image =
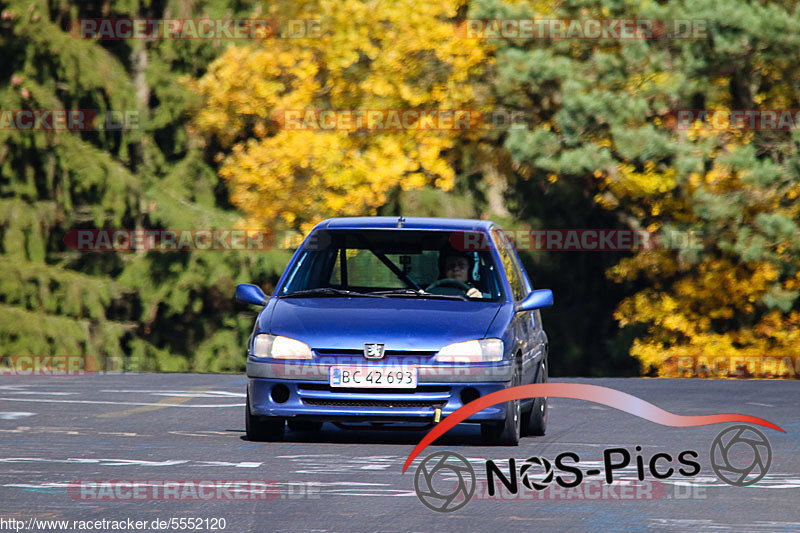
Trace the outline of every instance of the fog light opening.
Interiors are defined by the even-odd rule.
[[[274,402],[280,404],[284,403],[289,400],[290,392],[288,387],[282,384],[277,384],[272,388],[271,393],[271,397]]]
[[[477,390],[471,387],[466,387],[468,388],[463,389],[460,396],[461,401],[464,405],[470,402],[479,398],[481,394]]]

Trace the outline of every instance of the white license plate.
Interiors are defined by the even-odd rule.
[[[417,388],[417,367],[401,367],[345,366],[331,366],[329,370],[330,387],[385,388]]]

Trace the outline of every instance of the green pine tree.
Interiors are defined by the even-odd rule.
[[[3,145],[0,167],[0,354],[82,354],[96,358],[103,368],[137,370],[237,370],[244,367],[244,349],[253,315],[232,303],[235,283],[252,280],[269,286],[287,261],[286,252],[79,252],[66,248],[63,237],[73,228],[193,229],[234,228],[238,221],[201,140],[192,136],[187,125],[196,100],[181,82],[183,76],[199,76],[228,43],[208,40],[100,41],[79,39],[69,33],[70,24],[81,18],[171,18],[248,16],[248,10],[222,1],[187,4],[175,1],[162,4],[111,2],[100,8],[76,2],[8,2],[0,22],[0,44],[7,59],[0,68],[0,109],[95,109],[101,124],[123,111],[132,113],[139,122],[122,129],[73,132],[0,130]]]

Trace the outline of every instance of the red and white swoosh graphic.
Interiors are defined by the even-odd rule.
[[[403,468],[403,473],[415,458],[430,444],[460,422],[488,407],[504,402],[539,397],[553,397],[584,400],[611,407],[662,425],[676,427],[689,427],[731,422],[746,422],[771,428],[783,432],[784,430],[770,422],[754,416],[739,414],[721,414],[690,416],[675,415],[635,396],[614,389],[595,385],[568,383],[544,383],[518,386],[491,393],[465,405],[448,416],[425,436],[410,454]]]

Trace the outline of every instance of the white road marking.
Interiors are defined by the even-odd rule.
[[[100,432],[96,431],[92,428],[72,428],[50,427],[41,427],[19,426],[15,429],[0,429],[0,432],[15,433],[27,432],[36,433],[43,433],[79,435],[86,435],[94,432],[99,435],[106,435],[130,437],[152,437],[152,435],[143,434],[139,434],[135,432]]]
[[[320,491],[320,494],[332,495],[349,496],[378,497],[376,496],[416,496],[415,492],[404,489],[379,489],[381,492],[376,491],[372,492],[351,492],[344,490]]]
[[[28,395],[42,395],[63,396],[74,395],[79,393],[71,392],[60,392],[38,391],[9,391],[5,394]]]
[[[392,486],[388,483],[381,483],[359,482],[351,481],[329,482],[324,482],[314,481],[315,485],[326,486],[338,486],[342,485],[347,486]]]
[[[337,454],[305,454],[301,455],[283,455],[275,457],[281,459],[293,459],[306,458],[337,457],[341,457]]]
[[[8,458],[0,458],[0,463],[46,463],[79,464],[96,464],[102,466],[126,466],[159,467],[180,465],[184,465],[194,467],[225,467],[248,468],[257,468],[265,464],[261,462],[232,462],[210,461],[178,460],[152,461],[133,459],[97,458],[71,458],[61,459],[26,457],[10,457]]]
[[[542,446],[552,447],[563,446],[581,446],[592,447],[605,448],[609,446],[605,444],[576,443],[572,442],[542,442]],[[648,447],[648,445],[644,445],[644,447]],[[653,448],[657,445],[652,445]],[[550,409],[550,407],[547,408]]]
[[[321,496],[356,496],[379,497],[416,497],[416,493],[407,489],[390,488],[392,484],[382,483],[370,483],[341,481],[337,482],[320,482],[316,481],[306,482],[302,481],[290,482],[276,482],[279,487],[285,486],[291,488],[295,487],[299,483],[308,483],[317,487],[317,493]],[[40,482],[38,483],[12,483],[0,485],[0,487],[18,488],[27,490],[46,489],[62,489],[66,490],[72,487],[79,487],[79,483],[71,482]],[[141,479],[138,483],[143,486],[162,486],[160,481]],[[256,487],[251,489],[246,486],[238,487],[237,492],[250,493],[248,492],[260,493],[263,489]]]
[[[14,420],[31,416],[35,416],[37,413],[23,412],[0,412],[0,420]]]
[[[155,467],[164,466],[172,466],[187,463],[187,460],[150,461],[129,459],[100,459],[78,458],[57,459],[43,458],[16,457],[10,458],[0,458],[0,463],[23,463],[32,462],[55,463],[82,464],[98,464],[102,466],[151,466]]]
[[[255,468],[259,467],[264,464],[261,462],[246,462],[236,463],[220,461],[195,461],[199,464],[195,466],[221,466],[241,468]]]
[[[98,391],[102,393],[125,393],[146,394],[172,396],[203,397],[246,397],[245,393],[212,390],[206,391],[181,391],[157,390],[113,390],[105,389]]]
[[[235,437],[240,436],[231,432],[222,431],[206,430],[191,431],[181,430],[177,430],[175,431],[169,431],[168,433],[182,436],[203,437],[213,437],[218,436]]]
[[[291,462],[296,464],[297,469],[292,472],[298,474],[333,474],[356,473],[366,470],[385,471],[394,466],[399,470],[405,458],[400,456],[383,456],[343,457],[337,454],[304,454],[302,455],[293,455],[277,456],[277,459],[287,459]]]
[[[768,407],[774,407],[774,405],[770,404],[761,403],[755,402],[745,402],[749,405],[761,406]]]
[[[217,394],[209,394],[205,392],[150,392],[154,396],[180,396],[188,398],[246,398],[247,394],[243,393]]]
[[[158,403],[103,401],[83,400],[58,400],[54,399],[12,398],[0,398],[0,400],[7,401],[41,402],[50,403],[68,403],[91,404],[114,405],[125,405],[146,406],[169,407],[194,408],[214,408],[237,407],[244,407],[245,403],[229,404],[174,404]]]
[[[747,532],[787,530],[800,528],[800,522],[758,521],[747,523],[724,523],[716,520],[702,519],[681,519],[659,518],[651,518],[650,528],[668,528],[672,530],[712,531]]]
[[[103,466],[150,466],[155,467],[168,466],[172,466],[186,463],[186,460],[151,461],[130,459],[101,459],[92,461]]]
[[[388,483],[369,483],[352,481],[328,482],[310,481],[312,482],[299,481],[301,482],[275,482],[279,484],[287,484],[310,483],[316,486],[325,487],[333,487],[340,486],[357,487],[364,487],[356,490],[364,490],[370,487],[387,487],[392,485]],[[43,488],[56,487],[60,487],[79,486],[79,484],[70,482],[42,482],[40,483],[14,483],[1,485],[7,487]],[[148,480],[142,480],[144,483]]]
[[[30,484],[26,483],[4,484],[3,487],[10,487],[28,489],[34,489],[57,488],[67,488],[71,485],[70,483],[56,482],[45,482],[43,483]]]

